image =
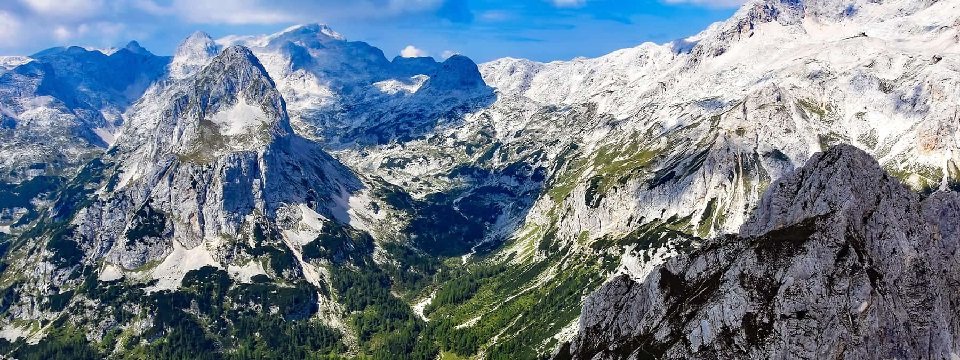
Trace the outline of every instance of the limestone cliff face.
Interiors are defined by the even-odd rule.
[[[690,254],[673,258],[640,282],[621,275],[600,288],[586,300],[577,338],[562,347],[555,358],[603,359],[642,358],[946,358],[956,357],[960,340],[958,245],[960,239],[957,214],[960,196],[952,192],[937,193],[923,200],[883,171],[869,155],[851,146],[841,145],[813,156],[804,167],[774,183],[739,234],[716,239]]]
[[[130,112],[130,119],[116,145],[102,158],[85,166],[55,202],[41,226],[49,226],[53,233],[38,231],[50,252],[28,252],[14,263],[33,280],[23,286],[50,292],[51,284],[72,285],[81,269],[97,269],[101,281],[124,277],[147,281],[157,280],[156,289],[178,288],[185,273],[207,265],[230,270],[241,280],[265,271],[257,258],[265,252],[293,254],[295,265],[272,275],[281,278],[304,279],[321,287],[320,276],[312,265],[302,263],[301,246],[314,239],[327,222],[349,222],[344,198],[364,188],[360,180],[316,144],[293,134],[283,99],[257,58],[247,49],[236,45],[223,50],[211,63],[188,77],[159,83]],[[16,311],[26,317],[34,311],[28,302]]]

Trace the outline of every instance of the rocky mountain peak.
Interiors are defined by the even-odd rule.
[[[783,24],[794,24],[805,18],[817,21],[838,21],[857,17],[865,11],[875,11],[879,8],[885,10],[883,12],[894,11],[900,15],[907,15],[930,6],[938,1],[934,0],[783,0],[757,0],[747,3],[735,17],[745,17],[749,19],[761,21],[778,21]]]
[[[235,45],[225,49],[197,74],[191,78],[187,86],[188,102],[197,106],[190,111],[196,115],[200,122],[188,121],[181,124],[197,131],[175,133],[194,136],[186,136],[180,139],[178,147],[190,153],[195,153],[201,149],[214,150],[215,152],[259,149],[275,140],[292,134],[285,103],[275,84],[254,54],[246,47]]]
[[[312,23],[293,26],[273,36],[274,39],[285,41],[295,41],[297,40],[309,42],[327,40],[346,41],[346,38],[325,24]]]
[[[858,211],[857,205],[874,203],[886,196],[894,196],[903,197],[905,202],[917,199],[910,199],[912,192],[886,173],[869,154],[851,145],[840,144],[827,151],[813,155],[800,170],[774,182],[759,204],[754,216],[741,227],[741,236],[756,236],[784,226],[798,223],[805,219],[840,212],[849,212]]]
[[[240,45],[233,45],[225,49],[213,59],[211,63],[202,71],[199,77],[212,76],[222,76],[226,79],[251,80],[255,78],[263,78],[273,86],[273,82],[259,60],[248,48]]]
[[[454,55],[441,63],[439,67],[423,87],[427,89],[440,91],[449,90],[466,90],[486,87],[486,85],[476,63],[466,56],[458,55]]]
[[[186,273],[205,265],[226,268],[236,254],[222,239],[245,239],[254,225],[278,233],[276,218],[301,209],[315,224],[345,217],[333,199],[361,187],[352,173],[323,151],[319,144],[296,136],[291,129],[283,98],[258,58],[247,47],[235,45],[227,47],[196,73],[178,81],[161,82],[153,89],[149,98],[136,103],[122,137],[104,160],[116,165],[118,181],[99,197],[98,202],[78,215],[77,223],[102,224],[101,219],[115,225],[93,225],[83,241],[106,251],[106,259],[122,273],[150,262],[165,262],[169,265],[150,270],[152,278],[160,281],[160,288],[176,288]],[[184,248],[204,255],[202,264],[179,262]],[[131,234],[130,229],[140,229],[145,222],[152,224],[148,232]],[[101,210],[140,209],[134,214]]]
[[[200,31],[193,33],[188,37],[178,46],[173,59],[170,65],[170,76],[175,79],[182,79],[188,77],[200,69],[219,53],[221,49],[207,33]]]
[[[122,48],[124,49],[138,55],[154,55],[150,51],[143,47],[135,40],[131,41],[126,45]]]
[[[153,159],[161,159],[172,153],[184,159],[206,162],[240,151],[262,151],[278,139],[286,138],[293,133],[284,100],[273,81],[256,56],[247,48],[236,45],[228,47],[193,74],[178,81],[162,83],[155,88],[149,101],[143,101],[131,110],[131,120],[125,131],[127,139],[119,144],[127,152],[137,153],[147,151]],[[143,144],[155,144],[144,149]]]
[[[847,29],[856,29],[865,34],[875,31],[887,31],[880,24],[890,20],[896,22],[929,8],[938,2],[934,0],[754,0],[746,3],[729,19],[710,28],[696,36],[698,44],[692,48],[695,61],[723,54],[742,39],[753,38],[764,25],[775,23],[783,28],[770,30],[780,35],[793,34],[800,36],[811,33],[823,33],[820,27],[843,22],[848,23]],[[918,31],[901,27],[906,25],[891,25],[896,28],[895,33]],[[930,31],[929,27],[921,26],[919,31]],[[846,36],[854,36],[855,33]]]
[[[717,238],[689,254],[675,257],[638,279],[625,275],[609,281],[586,300],[575,342],[562,347],[556,358],[608,359],[650,356],[654,358],[900,358],[949,358],[960,336],[955,326],[957,314],[949,309],[960,300],[954,288],[958,274],[956,265],[957,233],[956,218],[945,219],[942,215],[955,213],[959,203],[957,196],[936,195],[921,203],[918,196],[886,174],[867,154],[851,146],[837,146],[816,155],[802,168],[772,185],[753,217],[744,226],[740,235]]]

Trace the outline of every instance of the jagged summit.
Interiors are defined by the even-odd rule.
[[[133,40],[126,44],[123,49],[131,52],[135,54],[144,55],[154,55],[150,51],[140,45],[137,41]]]
[[[239,261],[232,241],[247,238],[254,227],[279,235],[279,218],[286,216],[309,216],[312,226],[319,227],[322,222],[348,219],[334,200],[363,187],[354,175],[322,150],[320,145],[297,136],[292,132],[283,99],[275,84],[256,56],[246,46],[227,46],[207,64],[186,78],[157,84],[149,98],[137,103],[121,138],[104,160],[113,165],[113,181],[91,206],[82,209],[77,221],[88,226],[79,237],[103,250],[106,266],[103,271],[120,276],[149,262],[167,264],[143,274],[129,276],[159,280],[159,288],[177,288],[185,273],[206,265],[225,269]],[[185,252],[201,255],[200,263],[180,262]],[[138,214],[118,212],[114,209],[142,209]],[[151,222],[148,233],[139,232],[145,222]],[[288,252],[291,245],[276,245]],[[320,280],[309,278],[315,285]],[[258,254],[242,255],[249,258]]]
[[[269,42],[296,41],[304,42],[308,46],[314,46],[321,43],[325,40],[346,41],[346,38],[325,24],[311,23],[292,26],[278,33],[268,36]]]
[[[901,16],[909,15],[933,5],[938,0],[753,0],[745,4],[738,15],[747,15],[762,21],[776,20],[784,24],[794,24],[805,18],[820,21],[840,21],[861,16],[867,16],[878,11],[885,12],[892,11]]]
[[[132,138],[137,143],[157,143],[148,139],[160,136],[162,145],[153,149],[153,157],[162,157],[170,151],[183,158],[210,161],[237,151],[260,151],[271,145],[275,139],[283,138],[293,133],[283,99],[274,82],[256,56],[246,47],[235,45],[226,48],[201,69],[181,81],[161,90],[158,102],[140,104],[141,109],[136,109],[128,131],[137,135]],[[151,106],[165,108],[166,112],[154,113],[147,109]],[[139,150],[140,145],[128,141],[125,145]]]
[[[224,67],[230,64],[239,64],[244,68],[248,67],[255,68],[259,75],[268,76],[258,58],[247,47],[240,45],[233,45],[228,47],[227,47],[217,55],[210,65],[220,65],[218,66],[207,66],[207,69],[215,69],[219,67]],[[243,74],[237,74],[241,76]]]
[[[614,359],[647,356],[667,358],[949,358],[960,338],[954,307],[960,299],[955,288],[958,278],[955,256],[960,234],[956,232],[957,219],[944,219],[939,215],[955,211],[960,202],[955,193],[937,195],[922,203],[917,195],[883,172],[878,163],[856,147],[841,145],[812,157],[803,168],[773,184],[761,204],[739,235],[719,238],[688,255],[681,255],[654,269],[640,282],[625,275],[608,282],[585,301],[579,333],[572,344],[562,347],[555,358]]]
[[[225,49],[202,71],[197,76],[195,82],[195,89],[197,97],[209,99],[203,112],[205,114],[215,114],[225,106],[234,106],[239,101],[255,105],[266,112],[267,116],[274,119],[269,128],[276,135],[285,135],[291,133],[289,119],[286,113],[284,101],[275,84],[256,56],[246,47],[235,45]]]
[[[274,87],[275,85],[273,81],[256,56],[246,47],[239,45],[234,45],[226,48],[210,62],[198,76],[201,79],[214,77],[225,82],[213,83],[205,83],[197,85],[216,85],[228,91],[237,90],[243,90],[242,83],[250,81],[264,80],[264,87]],[[235,80],[238,84],[233,83]]]
[[[220,52],[221,48],[207,33],[201,31],[197,31],[188,36],[178,47],[169,68],[170,76],[175,79],[182,79],[188,77],[197,71],[205,65]]]
[[[737,42],[753,37],[766,26],[774,23],[782,28],[766,29],[773,33],[760,37],[770,39],[792,33],[802,37],[808,35],[832,37],[836,40],[858,36],[878,36],[890,39],[909,37],[919,40],[918,34],[938,30],[955,22],[958,14],[955,8],[949,1],[921,0],[755,0],[746,3],[729,19],[698,34],[700,44],[692,50],[697,57],[721,55]],[[784,41],[803,41],[798,38]],[[843,27],[833,26],[843,22]]]
[[[857,147],[846,144],[841,144],[833,147],[828,151],[813,155],[797,173],[780,179],[772,184],[769,191],[764,195],[752,217],[743,225],[740,231],[741,236],[757,236],[784,226],[796,224],[807,218],[821,216],[840,211],[853,211],[851,204],[867,204],[887,194],[902,193],[906,194],[911,192],[885,172],[873,157]]]

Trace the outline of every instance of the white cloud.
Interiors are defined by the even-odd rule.
[[[73,37],[73,32],[66,27],[61,25],[54,28],[53,33],[54,37],[61,42],[68,40]]]
[[[571,8],[580,7],[586,4],[586,0],[551,0],[551,2],[554,6],[564,8]]]
[[[172,6],[166,7],[158,4],[152,0],[134,0],[131,4],[134,9],[142,11],[152,15],[173,15],[175,10]]]
[[[318,21],[318,17],[328,19],[337,18],[348,19],[389,17],[434,10],[443,4],[443,0],[355,0],[347,2],[340,0],[317,0],[308,2],[280,0],[172,0],[168,1],[156,0],[131,0],[132,7],[149,14],[175,17],[190,23],[205,24],[228,24],[233,25],[256,24],[271,24]]]
[[[67,44],[68,42],[78,38],[89,37],[100,39],[105,42],[111,42],[123,40],[130,40],[122,38],[126,35],[126,26],[120,23],[106,22],[96,22],[92,23],[82,23],[76,26],[66,25],[55,25],[50,32],[53,39],[62,44]]]
[[[104,4],[102,0],[20,0],[24,5],[39,16],[57,18],[73,18],[71,19],[81,18],[93,15],[102,10]]]
[[[96,38],[99,42],[114,41],[123,34],[125,24],[107,21],[102,18],[110,17],[111,12],[128,5],[126,1],[114,1],[109,3],[105,0],[15,0],[19,5],[12,7],[12,12],[0,12],[0,46],[25,46],[32,43],[44,43],[50,46],[65,45],[83,38],[89,39]]]
[[[683,4],[701,6],[719,8],[727,8],[738,7],[744,4],[747,0],[662,0],[668,4]]]
[[[0,45],[7,46],[15,45],[20,43],[20,39],[19,37],[21,25],[20,21],[11,13],[0,11]]]
[[[336,20],[381,19],[404,17],[412,14],[433,12],[441,8],[446,0],[193,0],[0,0],[0,53],[21,53],[36,50],[41,47],[61,45],[89,45],[93,47],[113,46],[131,39],[147,40],[167,31],[195,30],[201,25],[273,25],[298,23],[329,22]]]
[[[402,57],[408,57],[406,58],[415,57],[424,57],[429,56],[427,52],[412,45],[409,45],[402,49],[400,53]]]
[[[296,21],[299,17],[290,12],[285,12],[262,5],[260,1],[248,0],[221,1],[217,0],[175,0],[168,6],[161,5],[151,0],[141,0],[134,4],[140,9],[155,15],[170,15],[177,16],[188,22],[206,24],[229,24],[233,25],[252,24],[273,24]]]

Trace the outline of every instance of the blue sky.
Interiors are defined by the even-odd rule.
[[[593,57],[648,41],[663,42],[695,34],[713,22],[728,18],[744,0],[382,0],[3,0],[0,4],[0,55],[26,55],[52,46],[75,45],[98,47],[120,46],[130,40],[137,40],[145,47],[158,54],[171,54],[179,42],[193,31],[202,30],[215,36],[273,33],[293,24],[318,22],[327,24],[351,40],[365,41],[382,49],[390,57],[400,54],[405,48],[408,55],[428,55],[440,58],[453,53],[461,53],[481,62],[507,56],[533,59],[540,61],[563,60],[581,56]]]

